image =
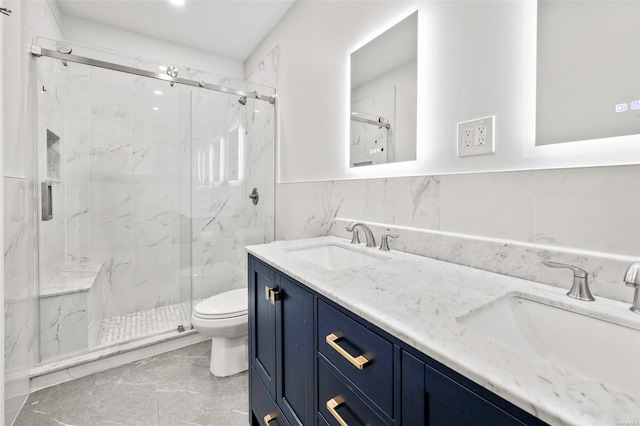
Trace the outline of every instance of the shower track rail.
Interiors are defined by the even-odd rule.
[[[386,123],[382,121],[382,117],[378,119],[378,121],[360,117],[354,116],[350,116],[350,120],[360,122],[377,126],[380,128],[385,128],[389,130],[391,127],[389,123]]]
[[[30,52],[33,56],[40,57],[49,57],[65,61],[83,64],[145,77],[201,88],[264,101],[275,104],[276,96],[272,96],[260,95],[257,91],[249,92],[228,87],[207,83],[203,81],[198,81],[171,76],[167,74],[153,72],[113,63],[71,54],[61,53],[55,50],[47,49],[37,45],[30,45]]]

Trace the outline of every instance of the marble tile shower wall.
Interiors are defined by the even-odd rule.
[[[66,251],[64,262],[69,263],[92,261],[105,262],[93,292],[98,293],[99,306],[90,307],[92,320],[178,302],[179,220],[179,164],[175,160],[183,148],[178,136],[178,95],[169,91],[160,96],[153,93],[163,84],[143,78],[70,63],[65,69],[64,93],[65,130],[61,139],[62,186],[65,197],[54,206],[54,215],[62,218],[66,231],[60,239]]]
[[[186,143],[191,140],[190,152],[186,150],[182,161],[191,171],[191,177],[186,182],[183,175],[181,194],[191,191],[191,221],[182,221],[182,235],[188,235],[192,238],[182,244],[182,251],[191,250],[190,254],[183,253],[182,258],[190,258],[193,269],[193,299],[198,300],[225,291],[246,285],[246,256],[243,245],[273,241],[275,232],[274,225],[274,169],[274,153],[275,147],[273,106],[260,101],[249,100],[245,107],[240,104],[237,96],[197,89],[190,89],[181,94],[182,110],[191,110],[191,119],[187,127],[183,119],[181,133]],[[244,84],[236,80],[187,69],[187,78],[249,91],[257,91],[264,94],[265,88],[251,83]],[[237,162],[233,160],[230,149],[234,135],[239,135],[239,158]],[[253,187],[259,188],[260,202],[254,206],[247,196]],[[181,287],[185,286],[190,265],[181,264]],[[264,61],[269,61],[269,69],[274,69],[273,63],[278,60],[271,55]],[[233,174],[240,162],[239,176]],[[262,75],[272,76],[263,68]],[[260,84],[269,84],[261,79]]]
[[[217,293],[241,286],[242,273],[240,269],[244,222],[245,189],[239,180],[227,180],[228,173],[223,166],[230,163],[219,160],[225,155],[230,134],[239,130],[243,134],[242,107],[237,101],[237,97],[210,91],[196,89],[191,92],[192,171],[191,178],[192,210],[191,232],[192,238],[193,292],[194,300],[205,298]]]
[[[246,245],[266,243],[273,241],[275,237],[275,172],[276,168],[275,159],[276,121],[275,107],[265,102],[251,101],[244,110],[247,129],[245,168],[246,172],[245,177],[246,187],[248,191],[255,187],[259,189],[261,195],[259,205],[254,205],[248,202],[245,212]],[[246,78],[247,83],[246,90],[269,95],[273,94],[273,88],[278,86],[279,64],[279,47],[275,46],[258,65]],[[244,254],[242,259],[246,261]],[[245,274],[247,269],[243,268]]]
[[[37,146],[38,158],[44,159],[38,163],[38,185],[46,182],[52,186],[52,203],[55,207],[56,213],[51,220],[39,222],[39,248],[40,274],[39,279],[43,282],[49,282],[61,268],[65,261],[65,242],[64,233],[66,204],[64,199],[65,189],[64,181],[60,179],[64,174],[64,167],[59,156],[50,159],[49,141],[53,138],[64,138],[65,128],[65,68],[60,61],[44,60],[37,63],[38,86],[41,86],[37,98],[38,123],[37,138],[39,142]],[[36,217],[41,220],[41,211],[37,211]]]
[[[541,258],[552,259],[581,266],[589,272],[594,294],[630,302],[633,293],[622,283],[622,275],[631,261],[640,259],[640,200],[632,195],[640,193],[640,165],[626,166],[453,175],[281,184],[277,188],[276,239],[293,239],[325,235],[348,236],[343,226],[350,220],[360,220],[372,223],[378,235],[388,229],[401,234],[401,238],[390,243],[395,248],[440,259],[559,286],[570,285],[570,278],[558,270],[551,270],[540,265]]]
[[[244,244],[273,241],[274,235],[274,107],[261,101],[249,101],[246,107],[239,104],[237,96],[179,86],[171,87],[167,83],[72,63],[64,67],[60,62],[44,58],[40,77],[50,88],[41,95],[39,141],[48,129],[61,136],[61,179],[54,184],[54,220],[45,223],[42,241],[44,280],[50,280],[63,265],[87,262],[103,262],[104,266],[90,294],[89,321],[94,323],[104,318],[205,297],[244,285],[246,272]],[[188,78],[244,89],[244,83],[227,78],[185,69]],[[240,137],[240,176],[232,178],[233,161],[220,161],[226,154],[233,134]],[[261,202],[255,207],[246,196],[254,186],[260,189]],[[269,90],[254,83],[249,89],[270,95]],[[262,70],[260,76],[267,81],[272,75]],[[268,60],[271,67],[278,57],[271,54]]]

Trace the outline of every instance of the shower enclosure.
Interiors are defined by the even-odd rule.
[[[246,285],[244,245],[273,241],[274,233],[274,89],[243,81],[89,48],[39,39],[32,51],[37,57],[37,152],[39,275],[39,361],[45,363],[136,340],[142,341],[190,331],[191,306],[203,298]],[[248,198],[255,187],[259,197]]]

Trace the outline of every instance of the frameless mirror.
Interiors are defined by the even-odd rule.
[[[362,46],[352,52],[350,56],[351,69],[350,80],[350,167],[356,167],[397,162],[416,160],[417,92],[418,11],[416,11]]]
[[[640,1],[573,1],[539,0],[537,4],[536,116],[535,145],[539,146],[568,142],[592,140],[640,134]]]

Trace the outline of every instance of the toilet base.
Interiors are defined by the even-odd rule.
[[[216,337],[212,337],[210,372],[217,377],[224,377],[240,373],[248,369],[248,335],[244,335],[230,338]]]

